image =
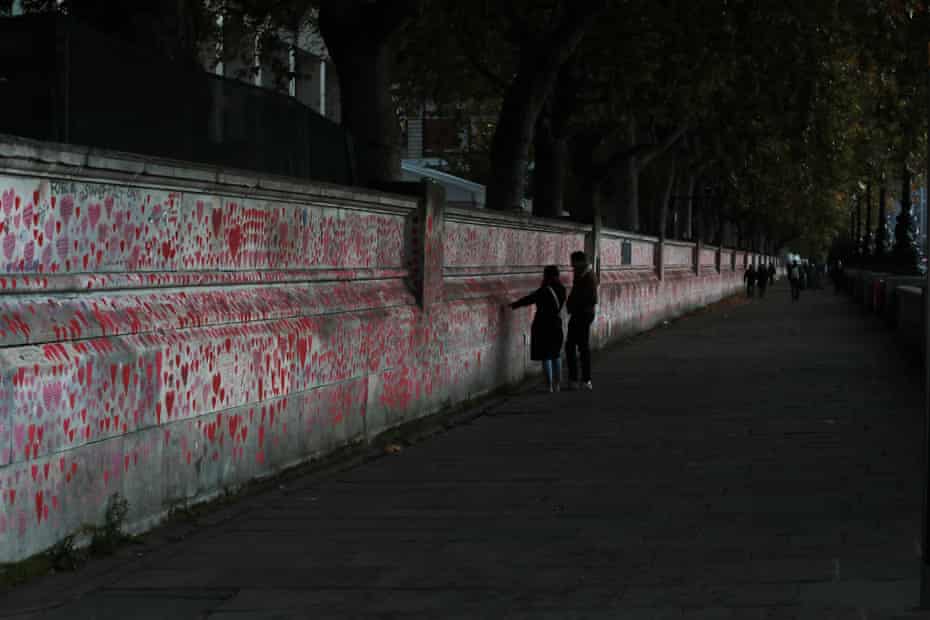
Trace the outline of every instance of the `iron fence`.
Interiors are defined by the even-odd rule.
[[[66,17],[47,15],[0,19],[0,132],[38,139],[110,149],[341,184],[351,184],[350,137],[344,129],[291,97],[158,58],[119,40],[104,36]]]

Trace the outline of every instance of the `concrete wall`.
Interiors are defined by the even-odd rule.
[[[842,289],[867,310],[881,317],[895,332],[895,336],[904,350],[911,354],[921,355],[924,351],[926,322],[923,296],[926,289],[926,278],[922,276],[903,276],[860,270],[847,269],[843,275]]]
[[[922,353],[925,346],[924,334],[925,324],[923,302],[923,288],[905,285],[897,288],[898,301],[896,310],[897,320],[897,334],[902,345],[912,353]]]
[[[169,162],[0,138],[0,562],[16,561],[43,550],[84,524],[102,522],[109,495],[119,492],[129,501],[131,530],[150,528],[178,503],[205,500],[237,486],[483,394],[538,371],[529,359],[530,311],[510,312],[504,304],[537,287],[544,264],[567,265],[571,251],[600,246],[602,287],[594,340],[601,345],[732,293],[742,285],[742,271],[726,261],[718,271],[716,249],[660,243],[655,239],[524,217],[447,208],[438,189],[423,186],[419,199],[237,174]],[[622,265],[623,240],[632,242],[632,264]],[[726,253],[739,266],[745,264],[744,252]]]

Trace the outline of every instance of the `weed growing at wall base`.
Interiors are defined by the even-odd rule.
[[[91,535],[90,552],[95,555],[108,555],[113,553],[119,545],[129,540],[128,536],[124,533],[123,528],[129,508],[129,502],[118,493],[111,495],[105,515],[103,527],[95,527],[91,529]]]
[[[0,589],[15,587],[38,577],[61,571],[71,571],[79,569],[92,557],[112,555],[123,544],[134,541],[135,537],[125,534],[124,528],[129,509],[129,502],[118,492],[110,496],[102,525],[83,525],[78,531],[68,535],[44,552],[19,562],[0,566]],[[83,540],[88,542],[84,548],[78,542]]]

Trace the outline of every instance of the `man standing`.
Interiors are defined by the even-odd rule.
[[[595,315],[595,308],[598,302],[597,291],[598,284],[596,276],[584,252],[572,253],[571,260],[574,274],[572,288],[566,303],[567,310],[570,315],[568,326],[566,344],[567,362],[571,389],[575,390],[579,389],[592,390],[591,373],[590,331]],[[578,382],[578,359],[579,355],[581,363],[581,383]]]
[[[754,297],[755,287],[757,276],[756,270],[754,265],[750,264],[748,268],[744,274],[744,280],[746,284],[747,288],[747,296],[750,298]]]
[[[769,281],[769,273],[766,265],[760,264],[757,271],[756,279],[760,298],[764,298]]]
[[[792,301],[798,301],[800,296],[802,271],[796,260],[795,262],[794,260],[789,268],[789,280],[791,287],[791,295]]]

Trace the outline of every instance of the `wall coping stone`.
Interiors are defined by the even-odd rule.
[[[692,249],[696,247],[696,243],[692,242],[683,241],[666,239],[664,242],[665,245],[680,247],[686,247]]]
[[[405,215],[416,208],[417,200],[410,197],[372,190],[342,186],[287,177],[256,173],[201,164],[79,146],[41,142],[0,133],[0,173],[99,183],[238,196],[245,194],[252,198],[265,198],[293,202],[313,201],[316,205]]]
[[[605,228],[601,230],[601,235],[605,237],[626,239],[639,241],[643,241],[657,244],[660,240],[656,237],[626,232],[621,230]]]
[[[499,227],[518,228],[522,230],[531,230],[545,232],[567,233],[565,232],[584,233],[590,231],[590,226],[577,223],[537,217],[532,215],[498,211],[457,207],[445,207],[445,221],[463,224],[478,224]]]

